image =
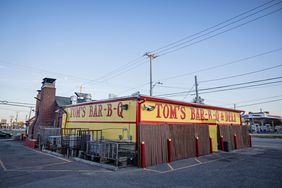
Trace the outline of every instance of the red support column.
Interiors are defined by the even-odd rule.
[[[200,150],[199,145],[199,138],[197,137],[195,138],[196,146],[196,157],[199,157],[200,155],[200,151],[199,148]]]
[[[235,133],[234,138],[234,145],[236,151],[237,148],[237,137]]]
[[[250,134],[249,136],[249,144],[251,148],[252,146],[252,139]]]
[[[172,150],[171,139],[169,139],[167,140],[168,154],[168,163],[172,162]]]
[[[210,153],[213,153],[212,138],[210,137],[209,137],[210,147]]]
[[[220,137],[221,150],[224,151],[224,143],[223,136]]]
[[[144,168],[145,168],[145,143],[143,140],[141,143],[141,167]]]

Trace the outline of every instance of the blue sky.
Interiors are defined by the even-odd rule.
[[[109,93],[113,93],[119,96],[126,96],[138,91],[144,94],[149,95],[149,61],[141,58],[138,67],[113,78],[97,82],[99,78],[112,75],[119,72],[118,68],[137,58],[141,57],[144,53],[161,47],[207,28],[267,2],[266,0],[233,1],[229,0],[201,1],[173,0],[135,1],[119,0],[92,1],[52,0],[45,1],[15,0],[0,0],[0,76],[1,100],[35,103],[36,90],[40,89],[42,78],[47,77],[56,78],[57,95],[64,96],[71,96],[82,84],[85,92],[91,93],[94,99],[102,99],[107,98]],[[246,73],[271,67],[282,64],[282,49],[263,56],[201,72],[196,71],[277,49],[282,48],[282,11],[278,11],[241,27],[166,55],[161,56],[153,60],[153,82],[161,81],[164,85],[156,85],[153,92],[156,95],[190,90],[194,83],[194,75],[198,76],[199,81],[207,80]],[[229,107],[258,103],[282,98],[282,83],[277,83],[266,86],[206,94],[201,95],[206,104]],[[199,89],[252,81],[281,76],[282,66],[270,70],[244,76],[218,81],[204,83],[200,82]],[[273,114],[282,115],[282,101],[238,108],[247,111],[269,111]],[[19,112],[19,118],[23,120],[30,109],[0,105],[0,118],[6,118]],[[188,95],[181,95],[171,99],[191,101],[194,96]],[[282,7],[281,2],[265,12],[261,12],[256,16],[260,16]],[[166,78],[192,72],[196,73],[173,79]],[[276,0],[272,4],[280,2]]]

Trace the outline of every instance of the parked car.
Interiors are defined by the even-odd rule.
[[[266,132],[270,132],[271,130],[271,125],[269,124],[265,124],[266,128]]]
[[[261,132],[261,130],[259,124],[252,124],[251,127],[252,132],[259,133],[257,132]]]
[[[0,138],[10,138],[13,136],[9,133],[5,133],[7,132],[0,131]]]

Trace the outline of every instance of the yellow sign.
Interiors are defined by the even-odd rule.
[[[119,122],[136,122],[136,102],[134,101],[118,101],[116,102],[94,103],[80,105],[72,106],[68,107],[65,109],[67,113],[67,122],[90,122],[88,123],[95,122],[114,122],[112,123]]]
[[[220,110],[201,107],[186,106],[167,103],[163,103],[152,101],[147,101],[142,104],[141,122],[152,123],[157,122],[180,123],[196,123],[219,124],[240,124],[241,122],[240,118],[240,113],[236,111]]]

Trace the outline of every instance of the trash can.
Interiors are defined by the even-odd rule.
[[[224,150],[225,152],[229,152],[230,150],[230,145],[228,141],[224,141]]]

